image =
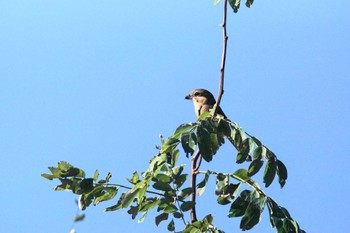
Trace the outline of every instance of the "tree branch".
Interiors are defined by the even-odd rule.
[[[200,163],[197,166],[197,162],[200,157],[201,157],[200,152],[201,151],[197,150],[196,154],[193,156],[191,164],[191,187],[192,189],[191,200],[194,204],[194,205],[191,209],[191,219],[192,223],[196,221],[197,221],[196,210],[195,205],[196,207],[196,202],[195,204],[196,198],[196,178],[197,176]],[[200,161],[201,163],[201,160]]]
[[[220,82],[219,87],[218,96],[216,104],[214,108],[213,116],[215,115],[220,104],[222,96],[224,92],[224,82],[225,66],[226,60],[227,42],[228,38],[226,30],[227,8],[227,0],[224,0],[223,7],[223,20],[222,24],[223,38],[223,42],[222,59],[220,73]]]

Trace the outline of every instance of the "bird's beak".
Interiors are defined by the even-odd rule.
[[[190,94],[186,96],[185,99],[190,100],[192,99],[192,96]]]

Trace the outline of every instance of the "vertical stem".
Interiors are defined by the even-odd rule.
[[[223,36],[223,44],[222,59],[220,73],[220,80],[218,96],[216,106],[214,110],[214,116],[220,104],[222,96],[224,92],[224,80],[225,66],[226,60],[227,42],[228,38],[226,30],[227,8],[227,0],[224,0],[223,13],[223,20],[222,24]]]
[[[197,221],[196,210],[196,202],[195,204],[196,198],[196,178],[198,173],[198,169],[197,162],[200,156],[200,152],[198,149],[196,153],[193,157],[191,163],[191,187],[192,189],[191,200],[194,204],[194,205],[191,210],[191,219],[192,223],[196,221]]]

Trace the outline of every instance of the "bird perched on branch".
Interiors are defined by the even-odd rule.
[[[213,108],[216,103],[216,101],[212,93],[207,90],[203,89],[196,89],[192,91],[191,90],[190,94],[185,97],[185,99],[192,100],[193,103],[196,116],[198,118],[202,113],[210,111]],[[232,135],[225,135],[225,136],[232,144],[238,151],[240,151],[240,147],[234,140],[231,136]],[[218,114],[222,115],[226,120],[227,118],[225,114],[222,110],[220,106],[218,106],[217,110],[217,114]],[[249,154],[246,159],[247,161],[251,161],[251,157]]]
[[[202,113],[210,111],[214,106],[216,102],[216,101],[212,93],[207,90],[203,89],[196,89],[192,91],[191,90],[190,94],[185,97],[185,99],[192,100],[194,106],[196,117],[198,118]],[[220,106],[217,109],[217,113],[225,117],[223,118],[227,118]]]

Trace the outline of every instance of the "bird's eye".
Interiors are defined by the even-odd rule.
[[[194,96],[200,96],[202,94],[200,92],[196,92],[195,91]]]

